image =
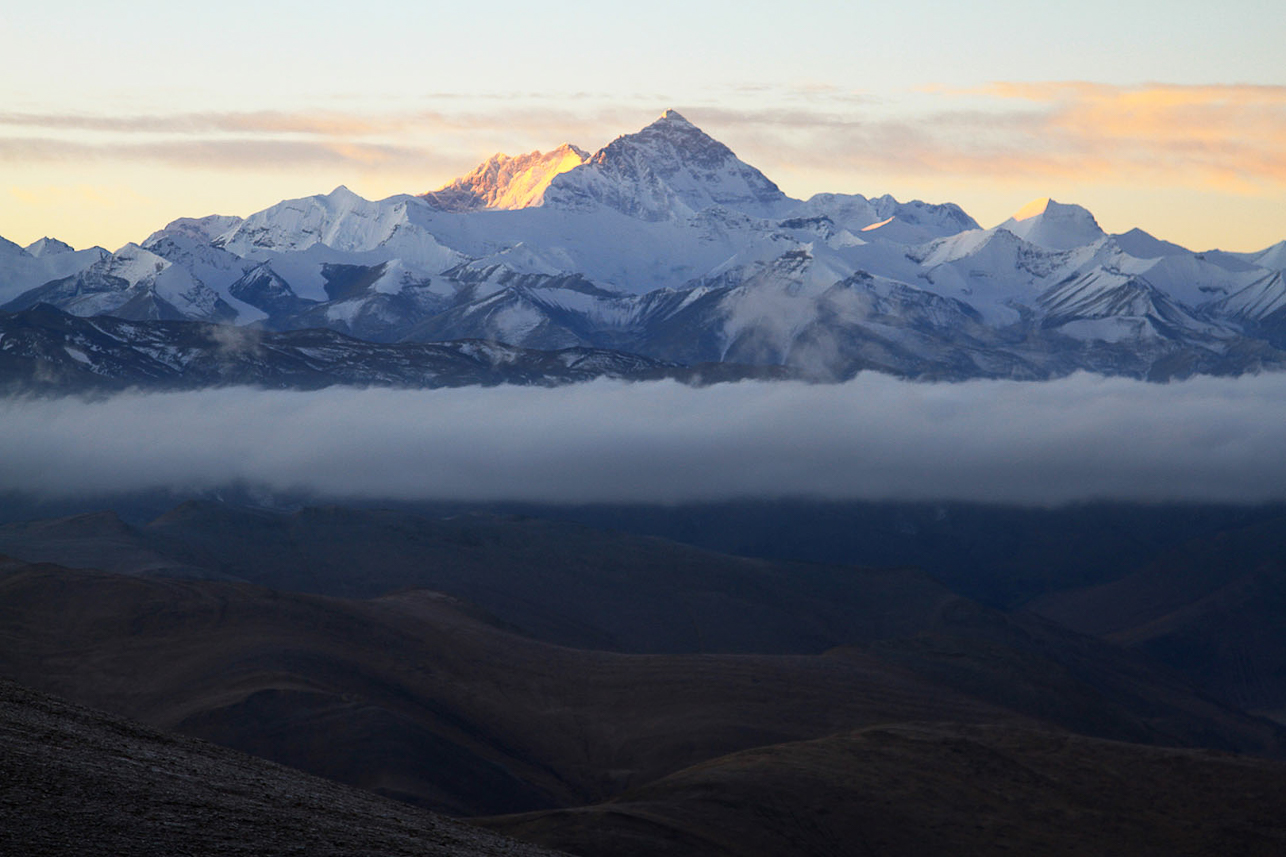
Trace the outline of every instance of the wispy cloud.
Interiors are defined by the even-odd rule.
[[[1123,87],[1089,83],[1032,84],[1004,83],[990,86],[987,94],[1029,102],[1041,108],[1041,131],[1054,136],[1064,148],[1085,150],[1105,161],[1172,172],[1192,170],[1210,184],[1230,190],[1254,191],[1266,182],[1286,187],[1286,86],[1242,85],[1185,86],[1156,84],[1134,87]]]
[[[321,165],[356,165],[403,169],[420,169],[434,164],[434,153],[430,150],[386,144],[326,139],[304,140],[261,138],[200,138],[159,140],[146,142],[108,141],[89,143],[56,138],[0,138],[0,162],[39,162],[99,159],[142,161],[184,167],[257,168],[270,167],[309,167]]]
[[[0,158],[10,163],[62,159],[154,159],[173,164],[252,168],[307,165],[332,165],[434,173],[444,180],[498,150],[513,154],[572,142],[591,150],[641,126],[666,107],[676,107],[771,175],[787,167],[840,175],[853,173],[981,179],[1042,185],[1058,180],[1191,188],[1238,194],[1279,193],[1286,188],[1286,86],[1149,84],[1130,87],[1081,82],[1000,82],[978,89],[935,88],[902,98],[882,97],[827,84],[733,88],[694,104],[672,103],[663,93],[617,95],[587,91],[564,96],[504,92],[490,97],[437,92],[409,109],[377,112],[355,108],[283,111],[213,112],[121,116],[0,111]]]
[[[0,160],[7,163],[106,160],[158,162],[176,166],[251,169],[288,167],[345,166],[420,174],[471,168],[480,159],[506,147],[513,153],[587,140],[591,147],[607,142],[609,128],[630,127],[638,118],[620,106],[587,111],[520,106],[503,102],[485,109],[421,110],[380,114],[334,111],[312,113],[275,111],[116,116],[77,114],[0,113]]]
[[[53,114],[22,112],[0,112],[0,126],[46,129],[132,133],[196,134],[214,132],[294,133],[327,136],[348,136],[400,130],[407,125],[408,117],[373,117],[335,112],[301,113],[274,111],[252,112],[212,112],[118,116],[77,113]]]
[[[626,94],[586,91],[553,96],[547,93],[498,93],[485,95],[438,92],[424,97],[422,106],[393,112],[328,108],[309,111],[216,111],[121,115],[19,111],[0,112],[0,158],[10,161],[74,158],[130,159],[155,157],[172,162],[200,161],[211,153],[217,163],[231,162],[245,166],[277,166],[284,160],[328,163],[350,157],[356,163],[399,162],[403,155],[421,159],[440,152],[454,158],[462,148],[484,157],[502,149],[514,155],[535,148],[550,149],[569,141],[592,150],[651,121],[666,107],[684,107],[663,94]],[[759,120],[779,125],[816,123],[818,105],[852,106],[872,101],[868,95],[830,85],[817,84],[788,87],[768,87],[735,93],[806,106],[759,114]]]
[[[996,381],[920,385],[872,374],[841,385],[741,383],[696,389],[672,383],[631,384],[602,382],[552,389],[513,387],[420,391],[329,389],[310,393],[236,389],[174,394],[128,394],[91,402],[70,398],[0,402],[0,488],[60,496],[157,488],[208,489],[235,482],[339,497],[428,498],[553,501],[677,501],[790,496],[871,499],[955,500],[1045,504],[1094,499],[1252,501],[1286,498],[1286,375],[1196,379],[1167,385],[1081,375],[1042,384]]]
[[[1025,180],[1033,178],[1096,180],[1127,184],[1151,182],[1245,194],[1286,189],[1286,86],[1191,86],[1153,84],[1129,87],[1077,82],[1053,83],[1002,82],[980,89],[929,89],[923,104],[894,112],[837,109],[835,105],[772,106],[748,109],[714,107],[701,111],[711,124],[743,130],[753,146],[778,158],[818,168]]]

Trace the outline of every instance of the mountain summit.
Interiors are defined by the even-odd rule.
[[[1042,198],[1027,204],[999,227],[1041,247],[1054,250],[1066,250],[1092,243],[1103,237],[1104,233],[1092,214],[1080,205],[1060,203],[1048,198]]]
[[[565,209],[584,210],[601,205],[644,220],[682,219],[711,206],[721,206],[756,217],[779,215],[787,197],[773,182],[756,169],[738,159],[729,148],[708,135],[671,108],[651,124],[637,132],[618,137],[580,167],[554,178],[546,195],[546,203]]]
[[[25,249],[33,258],[40,258],[58,254],[75,252],[71,246],[59,240],[46,236],[29,245]]]
[[[547,153],[536,151],[517,157],[495,154],[469,174],[421,197],[437,209],[454,212],[528,208],[546,205],[565,210],[588,211],[604,206],[636,218],[651,221],[683,219],[711,206],[720,206],[759,218],[779,215],[788,198],[773,182],[673,109],[667,109],[655,122],[635,133],[621,136],[592,155],[569,143]]]

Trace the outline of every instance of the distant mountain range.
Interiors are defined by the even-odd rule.
[[[113,317],[80,318],[43,303],[14,314],[0,312],[0,392],[106,392],[131,388],[178,390],[234,385],[290,389],[316,389],[335,385],[429,388],[508,384],[549,386],[603,378],[638,381],[668,379],[697,384],[752,378],[769,379],[789,376],[783,367],[712,364],[689,367],[617,351],[580,347],[543,351],[482,340],[461,340],[439,343],[371,343],[324,328],[277,332],[190,321],[131,321]]]
[[[869,369],[915,378],[1050,378],[1080,370],[1161,380],[1201,373],[1238,374],[1286,367],[1286,240],[1256,253],[1195,252],[1136,230],[1109,236],[1085,208],[1042,199],[987,230],[957,206],[835,193],[794,200],[753,167],[671,109],[646,128],[620,137],[594,154],[567,143],[547,153],[492,157],[471,173],[434,192],[369,201],[341,186],[329,194],[285,201],[247,217],[184,218],[112,254],[99,248],[78,251],[49,238],[26,247],[0,242],[0,309],[15,313],[44,303],[77,316],[112,316],[138,322],[186,320],[287,331],[322,328],[380,344],[486,340],[528,350],[605,349],[672,364],[725,363],[788,367],[790,375],[833,381]]]

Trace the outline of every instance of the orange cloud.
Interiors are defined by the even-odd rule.
[[[1272,186],[1286,187],[1286,86],[1250,85],[1178,85],[1156,84],[1128,87],[1086,83],[996,83],[981,92],[1000,99],[1020,99],[1031,103],[1039,109],[1037,126],[1050,149],[1094,154],[1109,170],[1141,170],[1147,175],[1187,176],[1185,181],[1226,191],[1253,192]]]
[[[1241,194],[1279,193],[1286,188],[1286,86],[1224,85],[1189,86],[1157,84],[1129,87],[1082,82],[1031,83],[1001,82],[976,90],[930,88],[927,103],[915,109],[875,111],[814,109],[806,104],[747,111],[718,108],[693,112],[693,119],[709,118],[712,127],[735,126],[743,148],[771,169],[772,161],[815,170],[873,172],[1021,181],[1044,178],[1102,182],[1112,184],[1181,187]]]
[[[160,164],[183,168],[258,169],[313,169],[319,166],[376,167],[389,170],[421,169],[438,161],[432,152],[419,148],[339,140],[295,140],[258,137],[218,138],[195,137],[141,142],[75,142],[54,138],[0,139],[0,163],[38,163],[61,162],[80,163],[100,159]]]
[[[196,134],[218,132],[293,133],[321,136],[338,136],[361,135],[401,130],[407,125],[405,117],[365,116],[328,111],[314,113],[270,111],[249,112],[213,112],[120,116],[85,114],[0,113],[0,126],[98,132]]]
[[[211,166],[249,169],[350,164],[354,167],[421,172],[440,164],[465,171],[499,149],[551,148],[561,142],[576,142],[595,149],[623,129],[632,130],[640,113],[619,105],[579,110],[560,107],[548,109],[501,100],[489,104],[484,100],[465,109],[423,109],[377,114],[333,110],[299,111],[212,112],[113,116],[72,113],[0,112],[0,163],[30,163],[100,161],[155,161],[175,166]],[[444,182],[460,172],[439,175]]]
[[[664,96],[631,95],[608,102],[601,92],[574,99],[520,94],[482,98],[439,93],[426,98],[425,108],[367,114],[358,110],[207,112],[161,115],[109,116],[0,112],[0,161],[153,160],[172,165],[243,169],[323,166],[415,175],[414,185],[447,181],[496,151],[545,150],[567,141],[592,149],[647,122],[665,106],[674,106],[771,176],[801,171],[832,176],[837,188],[853,173],[983,180],[1041,185],[1057,179],[1135,187],[1178,187],[1244,195],[1278,194],[1286,190],[1286,86],[1148,84],[1129,87],[1075,81],[1042,83],[1000,82],[972,90],[938,88],[901,100],[827,86],[762,87],[749,93],[761,107],[736,108],[743,92],[706,104],[670,104]]]

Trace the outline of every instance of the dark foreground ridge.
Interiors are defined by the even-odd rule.
[[[461,857],[553,857],[551,852],[447,820],[426,811],[189,738],[162,733],[102,712],[77,706],[0,679],[0,853],[8,855],[188,855],[346,855]]]
[[[1213,752],[1150,747],[999,726],[912,725],[876,727],[814,741],[779,745],[734,754],[682,771],[604,805],[488,820],[495,829],[581,854],[637,857],[662,855],[768,857],[785,854],[838,855],[853,857],[1026,854],[1047,857],[1223,855],[1279,855],[1286,852],[1286,765]]]
[[[919,571],[750,559],[566,522],[481,513],[427,517],[402,511],[305,507],[291,513],[192,501],[137,526],[109,511],[0,526],[0,590],[0,676],[115,715],[72,708],[8,684],[0,691],[0,853],[183,854],[503,854],[426,810],[470,817],[494,830],[581,856],[788,857],[939,854],[1170,855],[1286,853],[1286,727],[1249,711],[1278,712],[1279,614],[1280,515],[1213,517],[1191,543],[1174,538],[1104,572],[1090,590],[1074,562],[1038,601],[1046,615],[980,603]],[[1253,700],[1207,682],[1226,654],[1194,664],[1167,655],[1218,638],[1234,639],[1258,660]],[[356,792],[192,740],[203,739],[369,791]],[[1050,620],[1054,613],[1102,624],[1080,633]],[[1172,582],[1164,603],[1150,594],[1161,576]],[[1235,609],[1247,628],[1234,638],[1227,620]],[[1133,621],[1165,633],[1140,638]],[[993,570],[993,585],[1008,581],[1008,566]]]

